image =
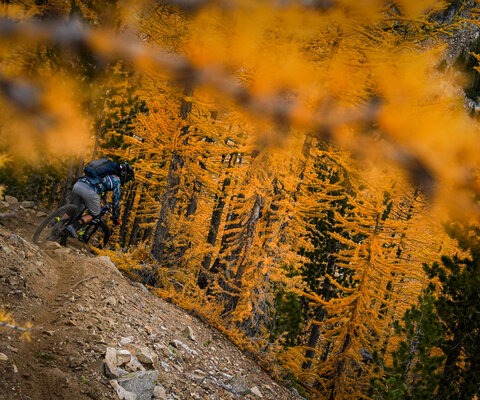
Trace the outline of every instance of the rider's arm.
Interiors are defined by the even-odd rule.
[[[113,191],[111,204],[112,206],[112,218],[117,220],[120,216],[120,208],[121,188],[121,184],[120,179],[114,175],[110,175],[102,178],[102,183],[105,188],[109,191]]]
[[[111,176],[113,182],[112,209],[112,216],[117,219],[121,218],[120,217],[120,208],[121,188],[121,184],[120,179],[116,176]]]

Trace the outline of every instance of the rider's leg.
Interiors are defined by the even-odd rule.
[[[83,225],[91,221],[94,217],[89,213],[84,214],[79,220],[80,225]]]
[[[91,221],[95,215],[99,214],[101,210],[100,196],[89,186],[82,182],[77,182],[72,190],[72,199],[76,200],[80,199],[83,206],[83,204],[88,208],[88,213],[83,215],[81,218],[68,226],[67,229],[71,236],[77,237],[76,231],[83,225]]]
[[[79,190],[77,184],[75,184],[70,194],[68,199],[68,203],[70,203],[76,206],[77,210],[79,210],[83,208],[83,200]],[[66,213],[61,216],[62,217],[57,217],[57,221],[59,220],[63,221],[67,220],[71,218],[71,215],[70,215]]]
[[[85,193],[84,192],[83,201],[88,211],[89,212],[82,217],[82,221],[85,223],[89,222],[95,217],[99,215],[101,211],[101,199],[99,194],[92,190]]]

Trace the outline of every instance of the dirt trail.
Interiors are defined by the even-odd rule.
[[[11,399],[52,399],[115,398],[108,393],[108,388],[102,378],[101,362],[94,366],[91,362],[101,360],[103,349],[99,346],[89,349],[96,357],[87,357],[88,346],[98,339],[92,331],[88,329],[88,320],[92,319],[93,315],[79,313],[80,298],[91,299],[91,308],[96,307],[97,293],[89,294],[81,283],[85,278],[87,269],[93,269],[98,262],[85,254],[79,254],[75,251],[54,247],[41,250],[36,246],[23,240],[21,236],[0,229],[0,244],[4,251],[0,256],[2,306],[10,312],[18,323],[31,322],[33,326],[31,341],[19,340],[16,333],[3,328],[0,340],[0,351],[8,356],[8,360],[0,364],[3,379],[0,383],[0,398]]]
[[[54,245],[41,249],[27,240],[31,235],[31,228],[38,223],[32,212],[21,211],[21,218],[12,219],[4,228],[0,227],[0,295],[1,307],[10,313],[19,324],[33,322],[32,341],[20,340],[17,332],[0,327],[0,400],[37,400],[56,399],[75,400],[98,399],[113,400],[119,398],[105,376],[103,362],[107,347],[118,347],[122,338],[127,338],[156,352],[159,360],[159,373],[158,384],[165,390],[155,398],[167,400],[206,399],[258,399],[287,400],[300,398],[296,393],[276,383],[252,361],[215,330],[177,307],[151,295],[143,286],[125,279],[107,257],[94,257],[85,249],[60,248]],[[194,337],[185,334],[189,330]]]

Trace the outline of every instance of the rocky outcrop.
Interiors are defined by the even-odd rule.
[[[15,218],[21,215],[26,213],[32,216],[43,218],[48,214],[45,211],[39,210],[34,202],[29,200],[25,201],[19,201],[16,197],[8,195],[0,196],[0,220],[8,218]]]
[[[115,390],[119,399],[151,400],[155,399],[170,400],[179,399],[174,393],[170,393],[161,382],[161,374],[169,374],[176,370],[182,373],[184,384],[207,389],[211,393],[215,387],[231,393],[235,398],[248,396],[252,398],[261,399],[265,397],[257,386],[248,384],[246,379],[240,371],[233,375],[212,370],[206,371],[200,367],[192,370],[183,365],[186,356],[191,364],[197,364],[199,353],[191,348],[180,340],[173,340],[167,345],[160,343],[154,343],[155,350],[140,344],[135,343],[132,337],[122,337],[119,342],[117,347],[107,347],[104,359],[104,372],[111,385]],[[189,326],[182,332],[194,337],[193,329]],[[268,385],[265,390],[273,390]],[[292,400],[294,397],[294,392],[292,392]],[[203,398],[198,394],[197,398]]]

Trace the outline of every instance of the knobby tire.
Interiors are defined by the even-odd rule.
[[[33,242],[38,244],[48,240],[49,241],[59,241],[60,239],[62,245],[66,246],[66,242],[69,236],[65,234],[64,229],[68,224],[68,222],[77,214],[77,209],[75,205],[71,204],[67,204],[54,211],[47,216],[41,223],[36,230],[33,236]],[[63,220],[58,221],[56,220],[66,214],[69,215],[69,219],[62,221]],[[42,240],[42,233],[45,234],[45,230],[49,230],[46,240]]]

